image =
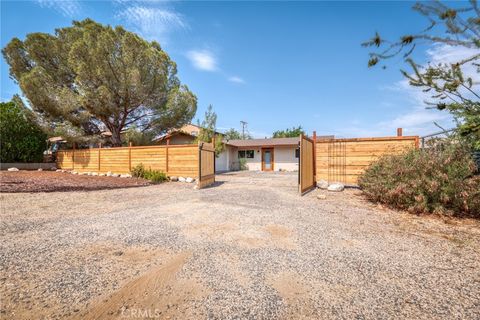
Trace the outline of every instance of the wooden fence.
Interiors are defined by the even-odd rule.
[[[366,138],[334,139],[316,140],[316,180],[326,180],[329,182],[341,182],[347,184],[357,184],[358,177],[370,164],[381,156],[387,154],[398,154],[410,148],[418,148],[419,140],[418,136],[398,136],[396,137]]]
[[[215,182],[215,148],[211,145],[202,143],[199,147],[199,158],[198,187],[201,188],[211,185]]]
[[[299,191],[301,195],[308,191],[316,187],[315,174],[315,166],[314,152],[315,146],[313,140],[307,137],[302,134],[300,137],[299,148],[300,146],[300,154],[299,161],[300,163],[298,176],[299,184]]]
[[[57,157],[57,167],[81,172],[92,172],[105,173],[109,171],[116,173],[130,173],[131,169],[137,165],[142,164],[148,169],[159,170],[164,172],[169,176],[179,176],[197,178],[199,177],[199,145],[160,145],[158,146],[120,147],[112,148],[100,148],[63,150],[58,152]]]

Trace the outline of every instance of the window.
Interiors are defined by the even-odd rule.
[[[295,150],[295,158],[299,158],[300,156],[300,149],[298,148],[296,149]]]
[[[254,158],[254,150],[241,150],[239,151],[238,152],[238,157],[239,159],[248,158]]]

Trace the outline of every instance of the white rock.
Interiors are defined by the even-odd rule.
[[[19,171],[20,171],[18,168],[12,167],[7,169],[9,170],[8,171],[14,172]]]
[[[113,175],[114,174],[110,171],[109,170],[106,174],[106,176],[110,176],[109,177]]]
[[[180,179],[176,176],[171,176],[170,179],[170,181],[175,182],[179,180]]]
[[[82,173],[78,173],[81,175],[88,175],[88,172],[80,172]]]
[[[101,173],[101,174],[98,175],[100,176],[106,176],[106,174],[105,173]]]
[[[93,176],[97,176],[100,175],[96,172],[92,172],[91,175]]]
[[[121,174],[120,177],[123,178],[130,178],[133,177],[129,174]]]
[[[344,185],[340,183],[334,183],[329,185],[327,190],[330,191],[334,191],[339,192],[344,190]]]
[[[73,171],[71,171],[71,174],[77,175],[78,173],[79,172]]]
[[[113,173],[111,176],[114,177],[119,177],[122,175]]]
[[[179,176],[178,181],[182,182],[186,182],[186,178],[182,177],[180,177]]]
[[[317,197],[317,199],[324,200],[326,199],[326,195],[324,194],[318,194]]]
[[[63,172],[65,171],[61,169],[57,169],[56,172]],[[40,170],[41,168],[40,169],[39,167],[39,171],[42,171]],[[44,169],[42,169],[42,170],[43,170]]]
[[[196,180],[190,177],[187,177],[185,181],[188,183],[191,183],[195,181]]]
[[[319,180],[317,183],[317,187],[321,189],[327,189],[329,185],[327,181],[323,180]]]
[[[38,168],[37,171],[43,171],[43,169],[42,168]],[[58,171],[58,170],[57,169],[57,171]]]
[[[50,169],[51,171],[55,171],[58,169],[55,167],[51,167]]]

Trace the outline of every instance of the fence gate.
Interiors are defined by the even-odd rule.
[[[314,188],[316,184],[315,177],[315,148],[313,140],[303,135],[300,136],[299,149],[300,149],[298,182],[299,186],[299,191],[301,195]]]
[[[199,189],[209,186],[215,182],[215,150],[213,146],[209,144],[203,143],[199,143],[199,164],[198,185],[197,183]]]
[[[328,143],[328,183],[340,183],[345,184],[347,183],[346,162],[346,141],[332,139]]]

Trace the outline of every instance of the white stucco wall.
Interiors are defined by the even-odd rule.
[[[296,147],[274,147],[274,170],[277,171],[283,170],[284,171],[298,171],[298,160],[295,156],[295,151]],[[239,168],[238,150],[254,150],[254,158],[246,158],[246,163],[249,171],[261,171],[261,163],[262,151],[260,147],[252,148],[243,148],[239,149],[232,147],[227,147],[228,158],[227,161],[228,170],[238,170]],[[217,165],[219,165],[220,161],[224,161],[217,158]],[[217,168],[217,171],[220,171],[220,168]]]
[[[296,147],[274,147],[274,171],[298,171],[298,158],[295,157],[295,151]]]
[[[218,157],[215,158],[215,168],[216,172],[228,171],[230,170],[229,165],[229,153],[227,149],[220,153]]]

